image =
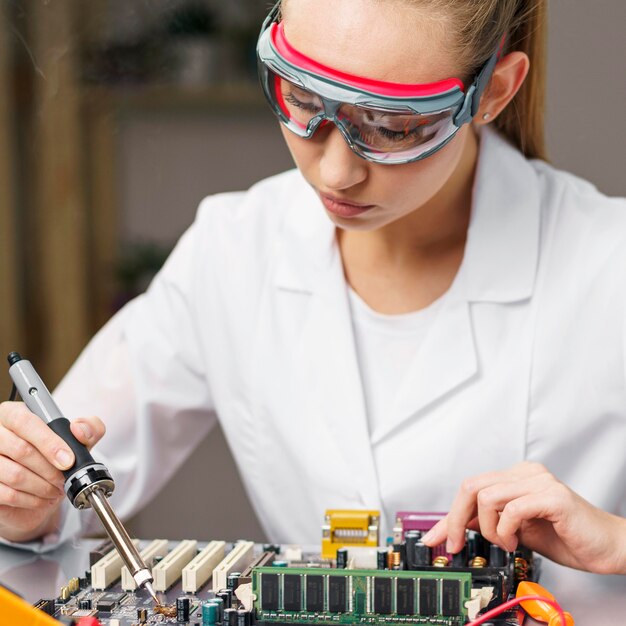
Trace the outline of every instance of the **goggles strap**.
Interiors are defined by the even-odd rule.
[[[454,120],[455,126],[460,127],[466,123],[470,123],[479,110],[481,98],[491,78],[494,69],[499,59],[504,47],[506,36],[504,36],[501,41],[497,49],[484,65],[468,90],[463,104],[456,116]]]

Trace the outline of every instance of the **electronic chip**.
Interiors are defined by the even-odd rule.
[[[124,593],[106,593],[97,600],[96,608],[100,611],[107,612],[111,612],[115,607],[118,604],[125,598],[126,594]]]
[[[391,614],[392,608],[392,599],[391,586],[392,582],[391,578],[374,578],[374,612],[378,614],[385,615]]]
[[[301,583],[302,579],[300,575],[294,574],[285,574],[283,577],[283,608],[287,611],[300,611],[302,607],[301,592]]]
[[[419,614],[423,616],[432,616],[437,615],[438,611],[438,595],[437,591],[438,581],[435,579],[426,579],[424,578],[419,581]]]
[[[263,610],[276,611],[278,610],[279,600],[279,582],[277,574],[263,574],[261,577],[261,607]]]
[[[399,578],[397,581],[397,587],[396,600],[397,604],[396,613],[399,615],[413,615],[415,612],[415,583],[413,579],[408,579]]]
[[[461,589],[459,580],[448,580],[444,579],[442,582],[442,615],[447,616],[457,616],[461,614],[460,601]]]
[[[346,598],[347,578],[340,576],[330,576],[328,582],[328,608],[329,612],[342,613],[346,611]]]
[[[313,612],[322,612],[324,609],[324,597],[323,584],[324,580],[322,576],[316,575],[306,575],[306,610]]]

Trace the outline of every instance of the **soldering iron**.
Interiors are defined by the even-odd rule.
[[[71,449],[75,456],[75,463],[68,469],[63,472],[65,480],[65,493],[74,507],[81,510],[92,507],[138,586],[144,588],[156,603],[160,604],[152,585],[153,577],[150,571],[142,559],[121,522],[109,504],[108,499],[113,492],[115,485],[110,473],[104,465],[94,460],[87,448],[75,438],[71,431],[69,420],[62,414],[45,385],[30,362],[24,359],[16,352],[11,352],[8,357],[10,375],[16,388],[29,410],[43,420]]]

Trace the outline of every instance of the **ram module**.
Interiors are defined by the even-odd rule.
[[[459,626],[467,622],[465,602],[470,599],[472,576],[470,572],[444,572],[361,570],[333,570],[317,568],[288,568],[262,567],[252,570],[252,583],[255,613],[257,622],[287,624],[356,624],[403,623],[427,626]]]

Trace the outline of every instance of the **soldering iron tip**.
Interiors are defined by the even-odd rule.
[[[145,582],[144,586],[146,590],[154,601],[157,606],[160,606],[160,601],[157,596],[151,583],[149,582]]]

